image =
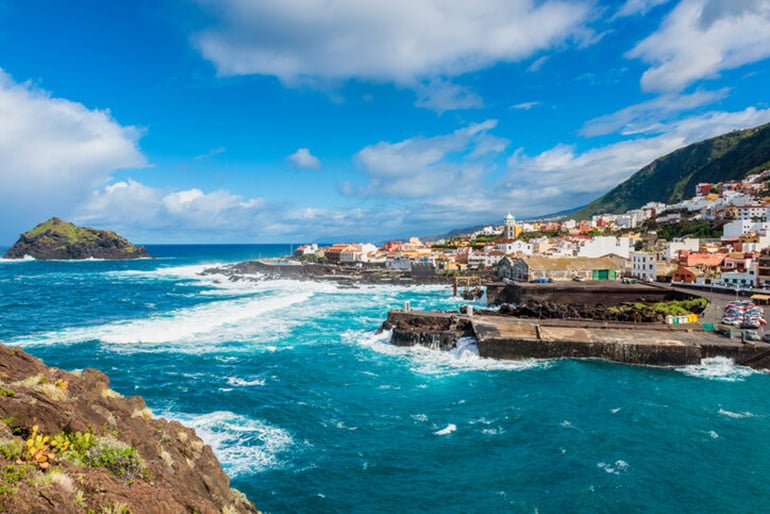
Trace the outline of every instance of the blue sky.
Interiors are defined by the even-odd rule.
[[[11,244],[21,232],[54,215],[82,224],[112,229],[137,242],[225,242],[380,241],[499,221],[509,211],[522,218],[580,206],[606,192],[649,162],[684,145],[725,132],[769,122],[770,0],[389,0],[113,0],[0,0],[0,243]]]

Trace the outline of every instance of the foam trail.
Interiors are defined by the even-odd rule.
[[[726,410],[719,408],[719,414],[732,418],[737,419],[741,419],[745,418],[754,417],[753,413],[747,411],[743,412],[734,412]]]
[[[72,343],[95,340],[110,344],[165,343],[193,343],[203,341],[211,341],[215,342],[251,340],[257,334],[263,336],[271,330],[282,329],[279,321],[262,315],[277,310],[283,310],[306,301],[312,296],[312,292],[298,292],[264,298],[260,296],[213,302],[190,308],[186,308],[137,320],[124,321],[98,326],[73,328],[58,332],[26,336],[10,341],[18,344]]]
[[[442,429],[435,432],[433,434],[441,436],[450,434],[456,431],[457,428],[455,424],[449,423],[446,427]]]

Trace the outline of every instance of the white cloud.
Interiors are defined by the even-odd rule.
[[[557,211],[578,206],[603,194],[652,161],[683,146],[737,129],[747,128],[770,122],[770,109],[760,110],[749,108],[736,112],[712,112],[672,122],[662,127],[658,136],[646,138],[640,137],[593,149],[580,153],[570,146],[559,145],[531,158],[518,151],[509,160],[509,171],[504,187],[510,197],[522,201],[521,214],[539,214]]]
[[[415,106],[428,108],[440,113],[452,110],[479,108],[483,106],[483,100],[469,88],[457,85],[442,79],[435,79],[425,84],[414,86],[419,99],[415,102]]]
[[[642,41],[627,53],[628,57],[641,59],[653,66],[643,74],[641,83],[645,91],[680,91],[697,80],[716,77],[721,71],[732,69],[770,57],[770,33],[767,29],[770,24],[770,0],[683,0],[666,18],[659,30]]]
[[[541,56],[541,57],[535,60],[527,69],[528,72],[536,72],[540,70],[548,60],[548,56]]]
[[[581,43],[591,38],[592,32],[585,26],[591,13],[591,1],[535,0],[427,0],[416,2],[409,0],[329,0],[322,2],[303,0],[197,0],[217,18],[219,23],[195,35],[194,40],[202,55],[214,63],[219,74],[224,76],[256,74],[277,76],[286,84],[333,82],[351,79],[391,82],[416,89],[421,106],[446,110],[456,103],[462,108],[480,105],[476,97],[443,80],[486,68],[498,62],[516,62],[537,52],[552,49],[572,40]],[[445,87],[430,86],[435,79]],[[425,93],[432,92],[440,97],[435,99]]]
[[[151,239],[161,237],[163,241],[248,241],[252,237],[263,233],[271,214],[266,202],[260,198],[249,199],[221,190],[207,193],[197,188],[169,192],[148,186],[131,179],[110,184],[92,192],[88,200],[77,211],[73,221],[98,226],[107,226],[133,238]]]
[[[321,165],[320,161],[317,157],[313,156],[308,148],[300,148],[295,152],[288,156],[288,160],[292,162],[296,167],[300,168],[319,169]]]
[[[712,112],[668,123],[657,136],[636,138],[582,152],[571,146],[558,145],[532,157],[520,149],[510,157],[503,178],[493,173],[496,161],[502,158],[508,142],[491,134],[498,127],[495,120],[469,125],[448,134],[431,137],[416,137],[393,143],[382,142],[363,149],[356,157],[367,182],[361,187],[348,184],[348,194],[361,196],[356,207],[304,207],[242,196],[224,190],[208,192],[197,188],[168,191],[153,188],[130,179],[99,188],[83,206],[76,221],[112,228],[137,241],[190,242],[302,241],[367,240],[433,232],[494,221],[510,209],[518,216],[540,215],[578,206],[599,196],[654,160],[682,146],[733,130],[770,122],[770,110],[749,109],[737,112]]]
[[[130,179],[113,183],[94,192],[72,221],[99,227],[108,227],[137,242],[237,242],[260,241],[288,242],[292,241],[369,240],[390,235],[394,237],[409,231],[424,232],[423,216],[411,217],[411,208],[404,209],[400,207],[330,208],[300,207],[267,201],[261,198],[247,198],[224,191],[206,192],[197,188],[175,191],[163,191]],[[444,224],[455,222],[453,218],[446,218]]]
[[[665,128],[665,122],[670,120],[672,116],[706,105],[725,98],[730,91],[726,88],[716,91],[699,91],[686,95],[664,95],[642,103],[630,106],[610,114],[592,119],[586,122],[580,132],[584,136],[590,137],[607,134],[618,131],[625,135],[659,132]]]
[[[503,152],[508,142],[488,133],[497,126],[497,120],[488,120],[482,123],[472,124],[447,135],[411,138],[397,143],[381,142],[363,149],[355,157],[369,181],[364,188],[356,190],[347,184],[342,187],[364,196],[400,196],[413,198],[439,195],[460,189],[464,191],[473,187],[485,173],[488,163],[486,157]]]
[[[19,230],[12,234],[0,234],[3,238],[12,240],[29,226],[53,215],[65,216],[93,190],[106,182],[116,169],[146,166],[146,162],[137,144],[142,132],[134,127],[121,126],[111,116],[109,111],[89,109],[80,103],[55,97],[29,83],[17,83],[0,68],[0,171],[0,217],[15,220],[9,230]]]
[[[542,104],[542,102],[538,101],[531,101],[529,102],[525,102],[513,105],[510,106],[510,109],[519,110],[529,110],[533,108]]]
[[[618,10],[615,15],[615,17],[622,17],[636,15],[644,15],[655,7],[669,2],[671,0],[627,0]]]

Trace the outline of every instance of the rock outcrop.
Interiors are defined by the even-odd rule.
[[[141,246],[136,246],[114,232],[78,226],[54,217],[21,235],[19,239],[5,254],[3,258],[14,259],[20,259],[28,256],[43,260],[56,259],[63,259],[67,260],[95,258],[100,259],[129,259],[140,258],[149,256],[145,247]]]
[[[109,378],[95,368],[72,373],[45,366],[42,362],[19,349],[0,346],[0,512],[26,512],[68,514],[95,512],[175,514],[184,513],[217,514],[256,513],[256,509],[243,494],[229,487],[229,480],[212,451],[192,430],[175,421],[154,418],[141,397],[123,397],[109,388]]]

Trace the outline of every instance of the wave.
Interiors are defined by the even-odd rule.
[[[741,419],[745,418],[754,417],[753,413],[747,411],[743,412],[734,412],[726,410],[720,408],[718,412],[721,415],[736,419]]]
[[[552,366],[550,361],[530,359],[518,361],[483,358],[478,355],[478,349],[473,338],[459,338],[457,348],[450,351],[433,350],[422,346],[401,347],[390,343],[391,331],[384,331],[379,334],[369,333],[358,331],[349,331],[343,334],[343,340],[351,344],[356,344],[381,354],[407,360],[411,365],[413,371],[420,374],[437,375],[455,374],[462,371],[493,371],[497,370],[514,371],[521,371],[533,369],[542,369]]]
[[[264,386],[266,382],[265,379],[259,379],[247,380],[237,377],[228,377],[227,382],[230,385],[236,387],[245,387],[260,386]]]
[[[442,436],[444,435],[448,435],[456,431],[457,428],[455,424],[449,423],[446,427],[442,429],[435,432],[433,433],[436,435]]]
[[[292,435],[285,430],[262,421],[247,417],[228,411],[218,411],[200,415],[184,413],[167,413],[165,417],[178,420],[184,424],[193,428],[201,439],[210,446],[228,474],[232,477],[242,475],[247,476],[270,469],[282,467],[286,463],[280,459],[295,445]]]
[[[312,292],[290,292],[277,295],[253,296],[231,300],[212,302],[189,308],[185,308],[165,313],[154,314],[146,318],[116,322],[98,326],[70,328],[63,331],[29,335],[13,339],[10,343],[27,344],[72,343],[96,340],[104,343],[118,345],[149,344],[165,344],[188,345],[187,351],[201,350],[200,343],[244,342],[258,339],[262,341],[275,339],[286,331],[287,320],[267,315],[272,312],[284,310],[296,305],[302,304],[312,297]]]
[[[34,261],[38,260],[36,259],[30,255],[25,255],[24,257],[15,259],[5,258],[0,258],[0,263],[9,263],[7,264],[14,263],[21,263],[33,261]]]
[[[598,468],[602,469],[609,474],[619,475],[622,471],[623,472],[627,471],[629,467],[628,463],[622,460],[618,460],[613,463],[607,463],[601,462],[597,464]]]
[[[689,376],[711,380],[732,382],[745,380],[749,376],[760,373],[750,368],[736,365],[733,360],[726,357],[715,357],[711,358],[702,359],[700,364],[681,367],[675,369]]]

